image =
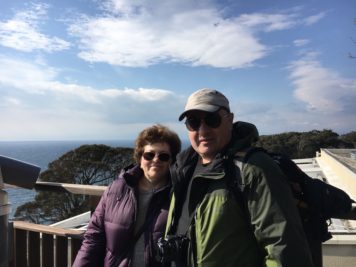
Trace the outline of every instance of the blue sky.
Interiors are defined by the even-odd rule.
[[[220,1],[204,0],[200,1],[184,0],[62,0],[34,1],[6,0],[0,2],[0,140],[71,140],[134,139],[140,130],[155,123],[161,123],[177,131],[182,138],[186,140],[186,131],[183,123],[176,120],[184,107],[187,97],[195,90],[206,87],[217,89],[228,97],[236,119],[255,123],[261,134],[272,134],[290,131],[303,131],[329,129],[341,134],[356,130],[356,59],[349,58],[349,54],[356,56],[356,4],[355,0],[256,1],[234,0]]]

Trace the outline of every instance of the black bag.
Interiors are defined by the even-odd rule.
[[[279,166],[287,178],[292,190],[294,196],[298,201],[297,207],[301,216],[303,226],[308,238],[324,242],[332,237],[328,229],[331,222],[330,218],[342,218],[344,214],[346,214],[351,211],[353,200],[342,190],[318,179],[314,179],[310,177],[299,168],[295,162],[285,155],[272,153],[268,153],[275,161]]]
[[[262,151],[267,154],[275,161],[282,171],[287,179],[297,203],[298,210],[302,221],[303,227],[308,239],[312,239],[317,241],[324,242],[332,237],[328,229],[331,222],[330,218],[344,218],[347,213],[351,212],[353,200],[342,190],[318,179],[311,178],[298,167],[296,163],[287,156],[282,154],[268,152],[261,148],[251,148],[246,154],[243,160],[245,164],[251,155],[258,151]]]

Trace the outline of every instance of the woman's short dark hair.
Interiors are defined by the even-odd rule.
[[[176,155],[180,152],[181,148],[181,142],[177,134],[168,128],[159,124],[157,124],[150,127],[146,128],[140,132],[135,142],[135,145],[133,157],[137,164],[140,164],[141,157],[144,151],[144,146],[149,144],[160,143],[167,143],[169,146],[171,155],[174,162],[176,158]]]

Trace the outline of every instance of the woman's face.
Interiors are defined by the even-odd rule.
[[[152,143],[144,146],[143,155],[141,156],[140,165],[144,173],[144,179],[141,179],[140,185],[141,189],[156,189],[166,185],[169,171],[169,166],[172,161],[170,149],[168,143]]]

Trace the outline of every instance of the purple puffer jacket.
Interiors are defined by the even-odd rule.
[[[102,266],[107,267],[111,267],[115,259],[124,253],[130,241],[133,237],[133,233],[136,216],[137,206],[137,201],[136,192],[138,179],[144,174],[138,166],[130,166],[121,172],[119,176],[104,193],[96,209],[91,218],[81,247],[74,262],[73,267],[98,267]],[[147,216],[154,216],[150,224],[146,228],[144,233],[145,247],[145,258],[146,266],[163,266],[154,260],[155,255],[154,248],[157,241],[164,233],[168,213],[170,186],[166,186],[155,192],[147,211]],[[131,256],[127,255],[118,266],[122,267],[130,265]]]

